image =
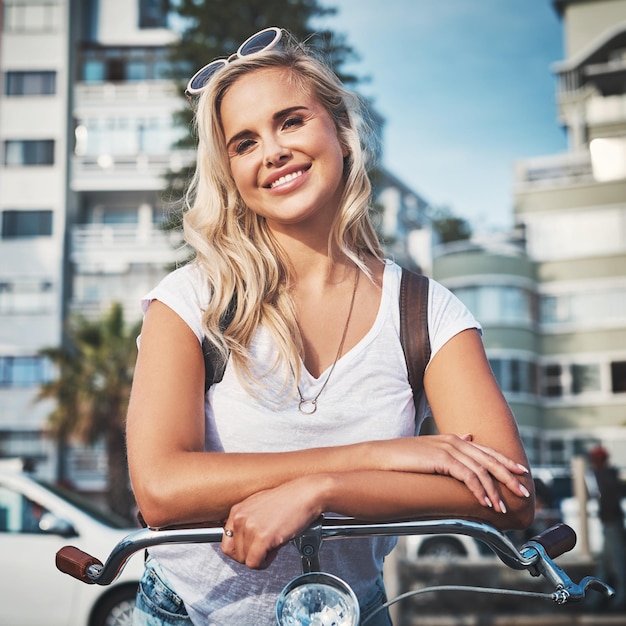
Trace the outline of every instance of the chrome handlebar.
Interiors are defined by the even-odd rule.
[[[533,576],[542,576],[553,585],[552,599],[559,604],[583,599],[587,589],[595,589],[609,596],[615,595],[613,589],[597,578],[587,577],[577,584],[552,560],[575,546],[577,536],[569,526],[558,524],[526,543],[518,550],[504,534],[488,524],[457,519],[400,521],[396,522],[369,522],[340,518],[322,517],[292,541],[301,555],[303,573],[320,572],[319,551],[323,541],[338,538],[377,536],[393,536],[451,534],[465,534],[486,543],[506,566],[516,570],[527,570]],[[116,579],[130,557],[135,553],[155,545],[182,543],[213,543],[222,541],[224,530],[221,526],[177,527],[157,529],[145,528],[132,532],[115,546],[104,564],[96,558],[72,546],[61,548],[57,554],[56,563],[58,569],[88,584],[109,585]]]

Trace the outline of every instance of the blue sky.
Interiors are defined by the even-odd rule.
[[[359,91],[373,98],[377,109],[386,120],[384,135],[384,166],[433,205],[444,205],[471,223],[475,230],[503,229],[512,226],[514,169],[516,160],[566,151],[566,136],[558,124],[552,63],[563,59],[562,23],[548,0],[323,0],[322,5],[338,7],[338,14],[324,20],[333,31],[345,34],[361,60],[346,67],[362,76],[370,76],[370,83],[359,85]]]

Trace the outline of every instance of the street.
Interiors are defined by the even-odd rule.
[[[565,626],[587,625],[600,626],[626,625],[626,613],[612,613],[608,608],[610,604],[601,610],[594,608],[590,603],[596,592],[589,592],[589,598],[581,602],[559,605],[548,599],[523,596],[495,595],[465,591],[440,590],[404,599],[396,605],[393,615],[395,626]],[[507,567],[494,557],[472,563],[461,560],[439,563],[425,560],[420,563],[399,558],[397,562],[397,589],[392,595],[426,587],[450,585],[487,587],[544,593],[551,593],[552,589],[545,579],[533,577],[526,571],[516,571]],[[584,577],[594,573],[594,565],[592,561],[559,560],[559,565],[576,584]]]

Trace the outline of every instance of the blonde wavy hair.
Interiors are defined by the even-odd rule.
[[[211,297],[202,315],[206,335],[225,359],[231,354],[237,372],[251,377],[249,346],[261,323],[277,346],[277,362],[268,365],[269,369],[286,363],[295,376],[292,380],[285,380],[285,386],[292,385],[295,394],[301,370],[302,341],[289,288],[294,276],[288,259],[268,228],[266,222],[244,204],[231,174],[220,114],[221,103],[227,91],[240,77],[257,70],[269,68],[285,68],[289,81],[322,104],[336,125],[339,141],[349,152],[344,161],[344,188],[339,207],[329,235],[328,249],[332,259],[345,255],[369,275],[364,260],[366,256],[383,257],[381,247],[369,217],[371,186],[367,171],[374,154],[374,135],[367,121],[366,110],[360,98],[346,88],[325,64],[298,44],[233,61],[215,75],[199,98],[195,118],[198,140],[196,171],[186,196],[186,210],[183,222],[186,241],[197,252],[194,261],[201,269],[208,282]],[[224,329],[220,326],[230,308],[230,324]]]

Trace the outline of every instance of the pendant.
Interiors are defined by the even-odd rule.
[[[301,398],[298,406],[298,410],[302,413],[306,415],[311,415],[315,413],[317,409],[317,403],[316,399],[306,400],[308,399]]]

